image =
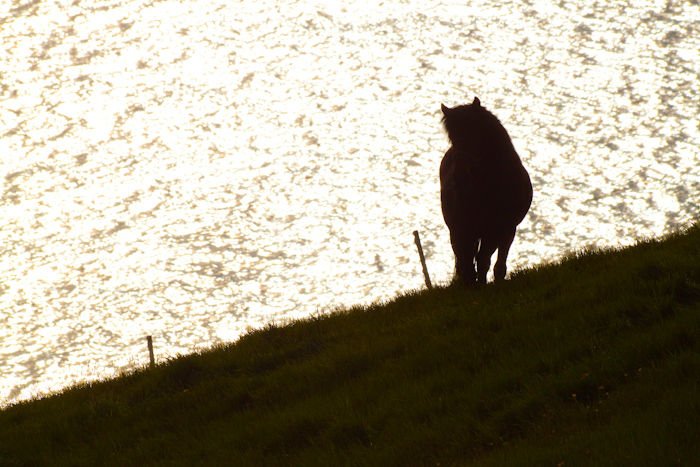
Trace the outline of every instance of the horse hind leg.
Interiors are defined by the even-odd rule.
[[[494,275],[495,281],[500,281],[504,280],[507,270],[506,264],[508,253],[514,239],[515,233],[515,226],[513,229],[508,231],[504,236],[502,236],[498,243],[498,256],[496,264],[494,266]]]
[[[477,262],[477,282],[485,285],[487,278],[487,274],[491,264],[491,258],[497,247],[497,242],[490,238],[482,238],[480,243],[479,250],[476,256]]]

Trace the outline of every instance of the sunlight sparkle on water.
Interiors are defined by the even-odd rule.
[[[2,7],[0,78],[0,147],[2,176],[0,290],[0,398],[10,402],[81,380],[111,375],[147,362],[144,335],[153,334],[158,359],[236,338],[249,326],[392,297],[399,292],[424,287],[411,232],[419,229],[433,282],[442,283],[450,279],[454,263],[439,204],[437,169],[448,143],[440,125],[440,104],[457,105],[477,97],[503,121],[534,182],[535,199],[510,253],[509,270],[535,265],[587,245],[626,245],[643,236],[662,234],[697,218],[700,191],[697,65],[700,61],[700,8],[684,1],[582,2],[531,6],[511,0],[458,6],[436,2],[231,2],[210,0],[149,2],[85,0],[71,5],[54,2]]]

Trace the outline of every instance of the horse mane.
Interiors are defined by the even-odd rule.
[[[452,144],[457,150],[470,153],[475,151],[482,152],[482,148],[488,148],[491,154],[508,159],[517,154],[507,131],[496,116],[488,110],[480,105],[480,101],[476,97],[473,103],[449,108],[443,106],[443,115],[442,122]]]

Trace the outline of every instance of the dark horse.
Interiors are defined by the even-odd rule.
[[[451,242],[456,259],[457,274],[468,286],[477,281],[485,284],[492,254],[498,249],[498,258],[494,268],[495,281],[503,280],[506,274],[506,259],[515,235],[516,228],[528,212],[533,196],[532,185],[528,174],[515,150],[509,135],[496,116],[481,106],[479,99],[475,98],[471,104],[449,108],[442,104],[443,123],[452,145],[443,158],[440,167],[441,199],[443,215],[450,232]],[[478,275],[474,267],[475,259]]]

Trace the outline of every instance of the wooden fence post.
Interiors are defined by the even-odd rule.
[[[155,368],[155,362],[153,346],[152,336],[148,335],[147,338],[147,342],[150,360],[150,368]]]
[[[425,280],[426,285],[428,289],[432,289],[432,285],[430,280],[424,255],[419,236],[419,232],[417,230],[413,232],[420,259]]]

